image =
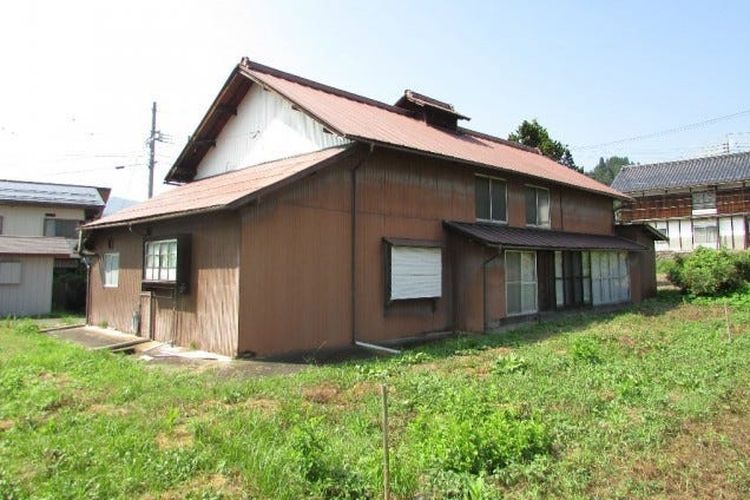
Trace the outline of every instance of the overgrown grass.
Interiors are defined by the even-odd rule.
[[[379,384],[387,383],[391,393],[392,487],[397,496],[487,498],[499,496],[596,496],[665,495],[698,481],[699,469],[673,478],[675,454],[691,452],[674,445],[686,432],[697,433],[733,412],[746,434],[750,429],[750,407],[746,389],[750,372],[750,311],[742,294],[730,300],[731,341],[727,337],[723,301],[689,301],[674,293],[659,298],[618,313],[602,315],[586,313],[500,335],[459,337],[408,351],[404,356],[309,368],[292,375],[263,378],[224,378],[215,373],[150,367],[131,358],[82,349],[42,336],[31,322],[16,322],[0,325],[0,497],[129,497],[140,495],[204,498],[227,497],[374,497],[382,494],[381,438]],[[720,491],[736,496],[750,494],[750,471],[731,460],[721,467]],[[735,442],[718,439],[721,447]]]

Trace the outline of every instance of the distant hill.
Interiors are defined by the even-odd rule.
[[[113,196],[109,198],[106,204],[103,214],[105,216],[111,215],[140,202],[139,201]]]

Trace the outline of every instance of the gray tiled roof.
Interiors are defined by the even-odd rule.
[[[750,180],[750,151],[725,155],[643,165],[635,165],[623,167],[613,182],[611,187],[625,193],[658,189],[664,189],[711,185],[745,181]]]
[[[0,180],[0,202],[23,203],[35,203],[92,207],[100,207],[106,205],[97,188],[88,186],[56,184],[6,180]]]

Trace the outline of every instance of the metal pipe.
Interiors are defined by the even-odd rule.
[[[374,344],[359,341],[355,341],[354,344],[360,347],[366,348],[367,349],[379,351],[391,354],[395,354],[397,355],[401,354],[401,351],[394,349]]]

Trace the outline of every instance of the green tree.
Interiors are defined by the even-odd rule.
[[[598,163],[595,167],[588,175],[594,179],[607,185],[611,185],[611,184],[623,166],[631,165],[632,163],[627,156],[623,157],[615,156],[604,159],[601,156]]]
[[[521,144],[539,149],[542,154],[576,171],[583,172],[582,168],[576,166],[572,154],[567,146],[558,141],[551,138],[546,128],[539,124],[537,120],[533,119],[532,121],[524,120],[520,126],[513,132],[509,135],[508,139]]]

